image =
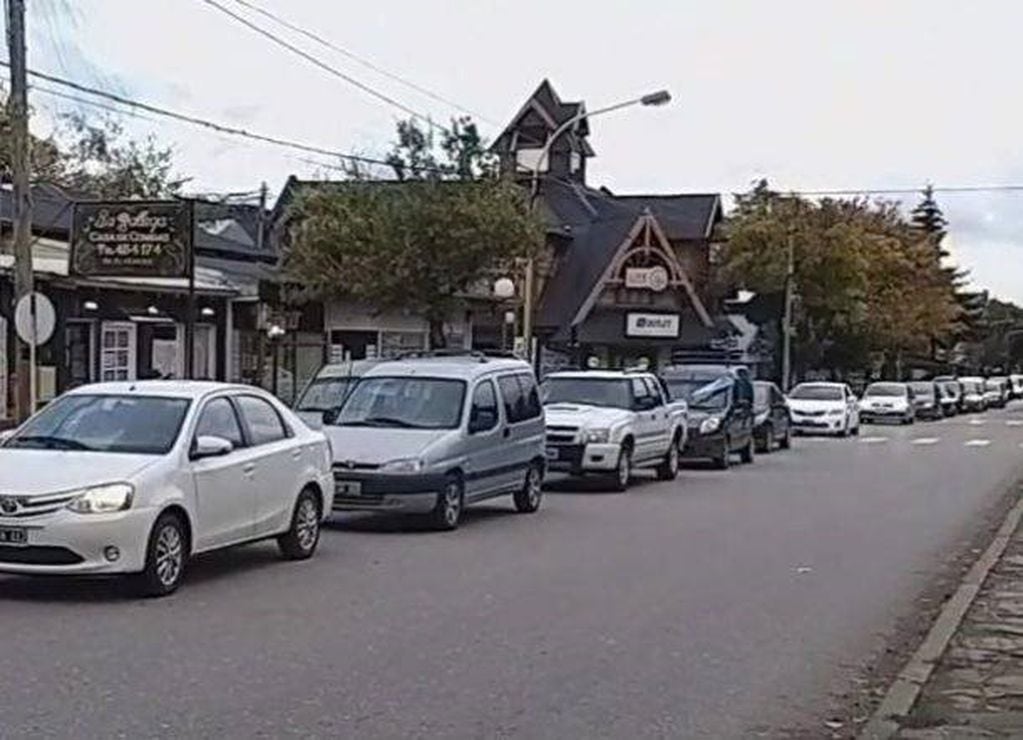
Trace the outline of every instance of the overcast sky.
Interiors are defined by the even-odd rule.
[[[676,98],[668,108],[631,108],[592,121],[590,183],[623,192],[736,192],[763,175],[780,189],[915,188],[930,180],[940,187],[1023,183],[1023,112],[1018,74],[1023,67],[1023,3],[993,0],[977,3],[904,0],[860,0],[854,3],[813,0],[613,0],[373,0],[249,0],[477,114],[484,132],[493,137],[545,76],[565,100],[584,100],[590,110],[665,86]],[[200,0],[29,0],[29,66],[201,117],[322,147],[377,157],[387,150],[400,111],[280,48]],[[951,226],[953,253],[980,286],[1023,304],[1023,192],[939,193]],[[194,178],[190,191],[248,191],[265,179],[274,190],[292,173],[309,176],[317,169],[294,153],[162,121],[125,119],[136,135],[152,131],[176,147],[179,169]],[[231,0],[218,0],[409,107],[442,121],[459,112],[252,14]],[[76,104],[35,93],[32,99],[44,132],[53,113]]]

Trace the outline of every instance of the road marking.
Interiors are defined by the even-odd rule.
[[[1023,426],[1023,420],[1006,420],[1006,426],[1011,427],[1018,427]]]
[[[972,426],[982,426],[986,424],[986,420],[974,418],[967,423]]]
[[[940,441],[939,438],[929,437],[927,438],[916,438],[912,440],[912,444],[920,446],[932,445],[936,444]]]
[[[972,439],[965,442],[963,446],[970,447],[986,447],[990,445],[991,441],[987,439]]]
[[[863,444],[877,444],[884,443],[888,441],[888,437],[879,436],[875,436],[871,437],[861,437],[859,441]]]

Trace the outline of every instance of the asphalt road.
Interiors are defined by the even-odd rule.
[[[963,547],[1023,461],[1023,408],[910,427],[866,427],[860,439],[797,439],[795,448],[728,471],[685,470],[675,484],[642,481],[626,495],[602,493],[597,486],[557,487],[537,515],[518,515],[504,502],[472,512],[460,531],[442,534],[420,531],[400,519],[345,517],[326,532],[317,558],[307,563],[280,563],[271,545],[259,545],[201,559],[176,597],[136,602],[110,582],[0,578],[0,737],[247,737],[322,736],[367,737],[735,737],[780,735],[793,727],[819,727],[827,707],[917,608],[917,598],[950,554]]]

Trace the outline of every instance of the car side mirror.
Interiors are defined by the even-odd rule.
[[[322,418],[323,425],[332,425],[336,422],[340,412],[340,408],[331,408],[323,411]]]
[[[474,434],[491,430],[497,423],[497,415],[495,411],[490,409],[474,409],[471,411],[468,429],[469,434]]]
[[[234,447],[233,443],[225,438],[209,435],[198,436],[195,442],[191,454],[191,459],[196,460],[213,457],[217,457],[226,455],[233,451]]]

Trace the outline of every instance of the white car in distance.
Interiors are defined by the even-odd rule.
[[[318,544],[321,521],[331,509],[334,491],[330,449],[323,434],[308,429],[284,404],[259,389],[207,382],[148,381],[97,384],[80,388],[59,397],[5,439],[0,449],[0,573],[35,575],[133,575],[144,595],[163,596],[178,589],[191,555],[257,540],[276,538],[283,556],[292,559],[310,558]]]
[[[804,382],[795,386],[788,395],[788,400],[793,431],[800,433],[821,433],[842,436],[858,434],[860,429],[860,413],[856,397],[847,384],[834,382]]]

